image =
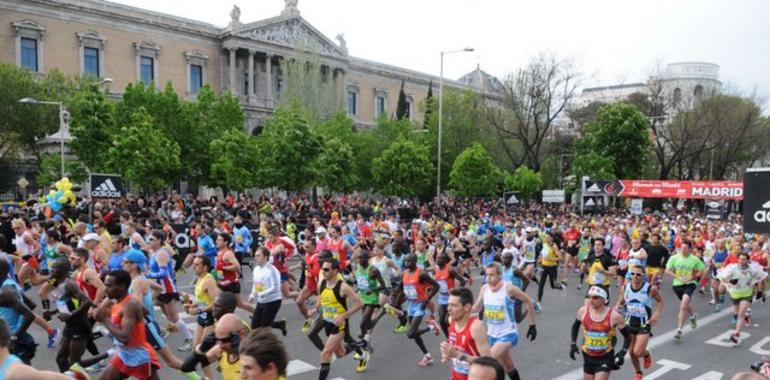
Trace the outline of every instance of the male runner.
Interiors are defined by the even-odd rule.
[[[632,279],[624,286],[614,310],[625,308],[625,321],[631,336],[630,351],[631,361],[636,373],[634,380],[641,380],[643,376],[642,369],[639,364],[639,358],[643,358],[643,369],[649,369],[652,363],[651,355],[647,347],[651,334],[651,329],[659,319],[664,307],[664,301],[657,289],[645,280],[645,269],[639,265],[630,266],[629,273]],[[652,305],[653,299],[656,305],[653,312]]]
[[[520,380],[519,375],[510,354],[511,349],[518,343],[518,332],[515,318],[513,298],[526,305],[530,321],[527,336],[532,342],[536,338],[537,332],[536,328],[533,304],[529,296],[517,287],[510,283],[505,283],[502,279],[502,273],[499,263],[493,262],[485,267],[486,284],[482,286],[475,304],[473,311],[478,312],[483,304],[483,313],[491,348],[491,356],[501,362],[511,380]]]
[[[762,267],[751,262],[749,253],[741,252],[739,255],[739,263],[736,265],[730,265],[724,268],[718,273],[718,277],[732,300],[734,307],[734,313],[737,317],[736,320],[734,333],[730,335],[730,341],[737,345],[740,341],[740,336],[741,330],[745,325],[750,323],[750,317],[748,317],[747,312],[751,304],[755,285],[760,283],[765,280],[767,274]]]
[[[309,238],[304,241],[305,257],[304,256],[305,263],[304,267],[305,273],[305,283],[298,296],[296,302],[301,315],[305,320],[302,329],[303,334],[308,332],[312,324],[313,320],[308,313],[306,302],[312,295],[317,295],[320,266],[318,259],[318,252],[316,249],[315,239]]]
[[[518,268],[517,264],[515,264],[515,257],[512,252],[504,250],[501,257],[502,265],[502,278],[503,282],[512,284],[520,289],[524,289],[524,283],[530,281]],[[515,298],[514,303],[514,309],[515,319],[517,323],[521,322],[528,313],[527,310],[522,310],[522,302]],[[542,309],[536,301],[533,300],[535,310]]]
[[[438,299],[439,310],[438,314],[439,324],[445,336],[448,338],[449,330],[448,302],[451,290],[455,288],[455,281],[459,281],[462,288],[466,283],[465,278],[460,275],[452,266],[450,257],[446,254],[440,254],[437,259],[436,265],[433,269],[434,273],[434,277],[439,286]]]
[[[350,343],[344,344],[343,340],[347,326],[347,319],[358,311],[362,309],[363,304],[351,287],[337,277],[340,271],[339,262],[333,258],[322,261],[321,268],[323,279],[319,285],[319,295],[315,308],[310,311],[311,316],[320,310],[323,325],[328,338],[321,353],[321,363],[319,375],[319,380],[326,380],[330,371],[331,358],[334,354],[338,358],[342,358],[354,350],[360,357],[356,372],[365,372],[368,365],[369,353],[362,350],[360,345]],[[348,299],[355,304],[351,307],[346,306]]]
[[[476,358],[482,356],[489,356],[491,352],[484,323],[471,312],[473,305],[473,295],[470,289],[464,288],[457,288],[450,291],[450,295],[448,303],[448,310],[451,320],[448,339],[440,344],[442,362],[452,359],[451,380],[464,380],[468,379],[470,363]]]
[[[422,367],[430,365],[433,360],[421,337],[425,333],[432,330],[438,335],[439,331],[439,327],[434,323],[425,328],[420,329],[422,319],[425,315],[426,306],[439,290],[439,284],[427,273],[418,268],[416,264],[417,260],[416,255],[411,253],[404,258],[405,271],[402,276],[402,282],[396,294],[403,294],[407,301],[407,321],[409,325],[407,332],[407,338],[413,339],[423,353],[423,357],[417,364]]]
[[[255,308],[251,305],[243,300],[241,296],[241,286],[239,280],[239,275],[241,266],[235,254],[230,248],[232,241],[232,236],[226,233],[220,233],[216,240],[216,244],[218,251],[216,258],[215,268],[218,274],[218,286],[220,290],[233,293],[235,294],[238,301],[238,307],[245,310],[250,313],[253,313]]]
[[[683,240],[679,252],[670,258],[666,265],[665,273],[674,277],[673,284],[673,289],[680,302],[677,324],[677,331],[675,337],[678,341],[682,336],[682,327],[686,318],[689,316],[690,325],[693,330],[697,327],[697,316],[690,305],[692,295],[696,289],[699,275],[704,274],[705,265],[698,257],[691,254],[692,246],[692,241],[688,240]]]
[[[144,311],[141,302],[132,296],[128,296],[128,289],[131,284],[131,278],[127,271],[120,270],[109,272],[105,279],[107,297],[97,310],[96,315],[96,320],[103,324],[112,336],[118,351],[112,356],[109,364],[100,377],[101,380],[117,380],[131,376],[138,380],[159,379],[157,371],[160,367],[154,350],[147,340],[144,322]]]
[[[354,272],[355,280],[357,284],[357,292],[359,297],[364,304],[360,326],[360,332],[359,339],[363,339],[367,344],[368,347],[371,351],[371,334],[377,321],[373,317],[374,311],[380,308],[379,297],[379,290],[387,287],[386,284],[377,267],[370,265],[369,258],[369,252],[363,249],[358,251],[358,263]]]
[[[658,233],[654,233],[651,237],[651,244],[644,249],[647,253],[647,268],[646,270],[649,281],[653,286],[658,287],[667,262],[670,257],[670,254],[667,248],[661,244],[661,235]]]
[[[589,287],[597,286],[605,290],[607,297],[606,301],[609,302],[609,287],[611,280],[616,274],[617,270],[617,266],[612,257],[609,251],[605,246],[605,239],[600,237],[594,239],[594,247],[589,253],[586,259],[581,266],[581,270],[589,275],[587,282]],[[586,295],[585,307],[589,304],[589,297]]]
[[[215,332],[216,344],[206,354],[208,361],[213,362],[218,361],[219,365],[219,369],[223,380],[241,380],[241,367],[238,349],[242,338],[246,336],[250,330],[243,320],[233,313],[223,315],[219,318],[215,326]]]
[[[38,370],[35,368],[22,362],[22,360],[11,352],[12,336],[8,323],[5,319],[0,319],[0,379],[9,380],[71,380],[73,377],[51,371]],[[75,377],[77,379],[84,379],[87,377]]]
[[[196,281],[194,289],[194,300],[190,299],[183,306],[188,314],[197,316],[196,321],[196,327],[193,337],[193,347],[197,347],[201,342],[204,336],[212,332],[214,324],[214,318],[213,314],[214,300],[219,295],[220,291],[213,276],[211,274],[212,265],[206,256],[200,255],[196,255],[193,260],[192,267],[196,277]]]
[[[17,357],[26,364],[31,364],[31,360],[35,354],[37,345],[32,337],[27,330],[35,318],[34,314],[26,305],[23,300],[21,287],[15,281],[8,278],[10,267],[8,262],[4,260],[0,260],[0,280],[2,280],[2,285],[0,285],[0,319],[5,320],[10,330],[12,345],[9,352]]]
[[[299,296],[299,292],[293,289],[290,282],[290,277],[286,265],[287,260],[293,255],[295,248],[291,243],[280,236],[280,230],[277,225],[273,225],[268,230],[267,240],[265,242],[265,246],[270,252],[270,256],[273,260],[273,264],[281,275],[281,292],[284,299],[297,299]],[[319,251],[323,249],[316,244],[316,247]]]
[[[258,329],[251,332],[241,343],[239,348],[241,380],[285,380],[287,373],[288,359],[288,355],[282,341],[267,329]]]
[[[622,365],[631,341],[630,334],[621,315],[614,309],[607,307],[608,297],[607,291],[603,288],[598,286],[591,286],[588,291],[589,305],[580,307],[577,312],[576,317],[571,329],[570,359],[576,360],[575,355],[582,351],[584,359],[583,371],[585,380],[604,380],[608,379],[612,370],[619,369]],[[623,335],[622,349],[615,354],[612,342],[615,328]],[[583,344],[579,350],[577,344],[578,334],[582,323]]]

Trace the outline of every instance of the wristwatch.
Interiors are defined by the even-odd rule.
[[[459,360],[463,362],[469,362],[467,355],[463,354],[461,354],[458,359]]]

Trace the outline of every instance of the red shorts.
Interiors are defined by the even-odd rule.
[[[312,295],[318,295],[318,283],[316,279],[312,277],[306,277],[306,280],[305,287],[310,289]]]
[[[120,373],[127,376],[132,377],[138,380],[142,380],[149,379],[153,369],[160,369],[160,366],[156,359],[152,359],[147,363],[143,365],[135,367],[131,367],[126,365],[117,354],[113,355],[110,361],[110,365],[118,369]]]

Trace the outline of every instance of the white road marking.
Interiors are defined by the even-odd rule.
[[[312,365],[301,360],[291,360],[287,366],[287,377],[290,376],[299,374],[317,369],[316,367]]]
[[[674,340],[676,332],[675,328],[661,335],[652,338],[648,344],[648,348],[653,349],[669,343]],[[732,315],[733,311],[731,307],[718,313],[712,314],[704,318],[698,320],[698,327],[700,328],[708,325],[728,315]],[[554,380],[577,380],[583,378],[583,372],[582,368],[577,368],[558,377]],[[687,328],[683,329],[683,336],[685,336],[696,330],[694,330]],[[630,357],[627,355],[626,360]]]
[[[655,363],[661,366],[661,367],[649,374],[644,377],[645,379],[652,380],[656,379],[675,369],[678,370],[684,371],[692,367],[691,365],[677,362],[665,359],[661,359]]]

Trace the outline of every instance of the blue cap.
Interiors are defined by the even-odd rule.
[[[63,219],[63,217],[61,215],[57,214],[53,216],[52,220],[55,221],[62,221]]]
[[[146,257],[143,252],[139,251],[140,250],[131,249],[124,255],[123,261],[129,261],[135,263],[139,265],[139,269],[142,270],[144,265],[146,261]]]

